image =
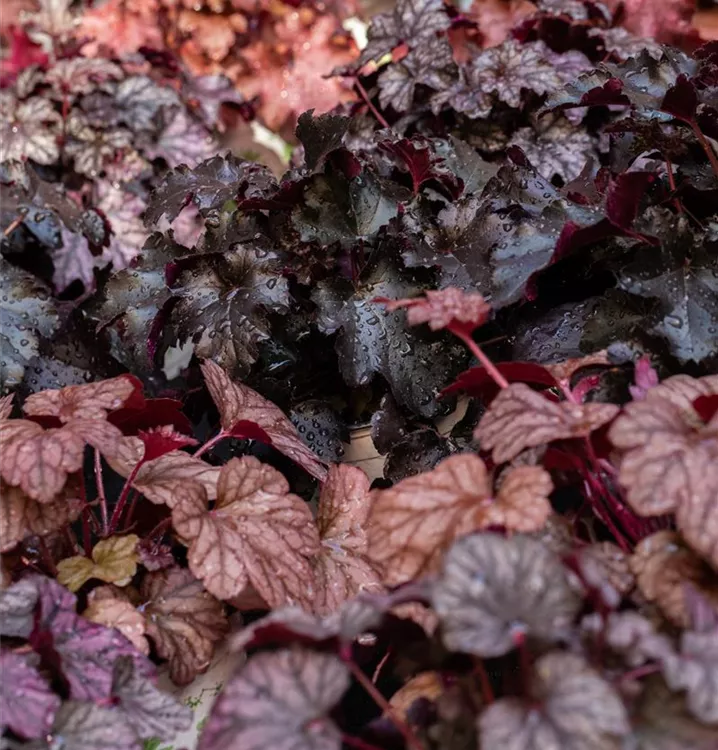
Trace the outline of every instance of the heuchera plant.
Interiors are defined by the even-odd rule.
[[[223,153],[120,184],[143,202],[144,233],[150,236],[126,268],[93,269],[80,293],[54,282],[52,227],[86,240],[96,230],[107,235],[110,216],[92,202],[102,178],[78,171],[63,134],[52,164],[24,152],[3,167],[4,190],[16,201],[5,216],[1,342],[3,387],[16,390],[0,402],[1,667],[14,677],[5,681],[0,714],[10,747],[134,748],[149,737],[168,737],[189,721],[187,712],[153,686],[156,666],[165,665],[176,684],[188,684],[209,665],[237,610],[253,621],[229,637],[229,648],[250,654],[216,702],[199,747],[543,750],[545,747],[713,750],[718,743],[718,51],[713,43],[689,53],[635,39],[597,2],[544,2],[508,39],[485,51],[465,32],[472,22],[439,2],[401,2],[369,27],[369,43],[354,67],[336,73],[351,82],[359,100],[346,109],[299,116],[292,168],[279,179],[264,166]],[[53,71],[63,61],[115,70],[118,75],[88,74],[100,97],[115,98],[127,75],[124,64],[66,53],[47,60],[31,95],[11,94],[15,108],[37,99],[49,116],[31,127],[62,128],[80,101],[53,92]],[[370,422],[385,477],[372,484],[360,468],[340,463],[348,424]],[[436,419],[453,409],[460,394],[463,411],[448,435]],[[21,684],[34,698],[31,712],[19,704],[5,682]]]

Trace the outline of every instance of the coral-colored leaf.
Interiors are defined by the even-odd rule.
[[[315,593],[310,557],[320,552],[319,537],[309,508],[301,498],[290,493],[286,479],[276,470],[252,457],[231,460],[223,467],[218,481],[217,500],[212,510],[208,509],[206,491],[197,484],[179,485],[172,516],[175,529],[189,544],[188,562],[193,573],[203,580],[208,590],[220,599],[229,599],[239,594],[249,581],[272,607],[296,601],[311,607]]]
[[[83,617],[91,621],[109,628],[115,628],[127,638],[141,654],[148,655],[150,651],[149,644],[145,636],[146,628],[145,617],[130,602],[112,595],[108,596],[95,596],[96,592],[109,587],[101,587],[92,591],[88,598],[88,606],[83,613]]]
[[[551,401],[522,383],[513,383],[499,393],[481,420],[474,434],[483,449],[492,450],[492,459],[499,464],[513,459],[525,448],[540,446],[556,440],[583,437],[610,421],[617,415],[620,409],[612,404],[556,402]]]
[[[550,642],[565,635],[580,607],[581,600],[571,586],[566,573],[557,557],[541,544],[525,536],[502,537],[492,533],[481,533],[457,541],[445,558],[443,573],[433,588],[432,601],[441,621],[444,641],[449,648],[486,657],[500,656],[512,650],[524,636]]]
[[[408,307],[407,322],[412,326],[427,323],[431,329],[435,331],[447,328],[457,330],[467,335],[488,320],[491,308],[480,293],[465,292],[452,286],[439,290],[426,290],[425,297],[396,300],[376,300],[383,302],[389,311]]]
[[[0,654],[0,671],[2,678],[0,689],[0,722],[22,738],[38,738],[47,734],[52,724],[55,714],[61,703],[59,696],[52,692],[48,683],[35,668],[30,657],[3,650]]]
[[[262,428],[271,439],[273,447],[286,455],[319,480],[325,480],[327,473],[326,467],[300,439],[295,428],[287,416],[275,405],[245,385],[233,382],[222,368],[213,362],[208,360],[202,364],[202,369],[208,389],[219,410],[223,429],[229,431],[240,421],[254,422]]]
[[[325,615],[337,610],[341,604],[363,591],[377,591],[381,589],[380,577],[367,555],[366,523],[370,507],[369,479],[361,469],[342,464],[332,466],[320,494],[317,522],[321,544],[320,552],[313,561],[317,590],[314,608],[318,614]]]
[[[7,486],[0,481],[0,551],[5,552],[11,549],[19,542],[32,535],[44,536],[63,527],[76,519],[79,515],[82,505],[79,494],[71,484],[66,485],[61,496],[51,503],[40,503],[24,494],[20,488]]]
[[[432,471],[406,478],[389,489],[375,492],[368,528],[370,558],[382,569],[384,582],[388,585],[397,585],[427,572],[437,570],[442,556],[457,537],[494,525],[504,525],[515,530],[534,531],[542,527],[551,510],[547,497],[553,487],[548,473],[537,467],[521,467],[508,472],[498,492],[494,493],[491,479],[484,463],[477,455],[467,453],[446,458]]]
[[[110,411],[114,411],[124,406],[134,396],[141,393],[141,383],[131,376],[123,375],[119,377],[78,386],[70,386],[56,390],[48,390],[28,396],[23,406],[23,410],[27,416],[56,416],[64,423],[74,419],[105,419]]]
[[[99,541],[92,550],[92,560],[82,556],[74,556],[60,561],[57,566],[58,570],[58,581],[74,592],[80,589],[88,580],[97,579],[120,586],[127,585],[136,572],[137,560],[136,548],[139,538],[135,534],[124,536],[115,536]]]
[[[687,599],[688,585],[692,586],[716,606],[718,606],[718,575],[700,558],[689,548],[677,533],[670,531],[660,531],[644,539],[638,544],[630,561],[631,570],[635,576],[639,590],[648,601],[655,602],[668,619],[678,626],[685,628],[690,627],[691,620]]]
[[[6,420],[0,423],[0,448],[3,456],[0,473],[8,484],[20,487],[30,497],[42,503],[50,502],[64,487],[68,474],[78,471],[82,465],[85,445],[88,443],[102,452],[110,454],[116,450],[122,436],[117,428],[102,420],[73,419],[61,428],[44,429],[37,423],[25,420]]]
[[[4,420],[9,418],[12,411],[14,398],[14,394],[8,394],[0,399],[0,420]]]
[[[208,667],[214,652],[215,643],[222,639],[228,630],[228,623],[222,604],[205,590],[204,586],[186,569],[173,568],[148,574],[143,581],[140,593],[144,602],[142,607],[147,623],[147,633],[153,640],[160,656],[169,660],[170,678],[177,684],[188,684],[200,672]]]
[[[627,490],[627,501],[639,515],[649,516],[673,512],[689,499],[692,507],[686,507],[688,525],[693,526],[692,517],[700,524],[701,507],[707,510],[705,503],[715,487],[716,477],[708,470],[714,463],[714,456],[718,446],[713,427],[704,424],[691,403],[700,396],[718,393],[718,378],[714,376],[698,379],[682,376],[675,376],[650,389],[644,400],[627,404],[623,413],[610,429],[609,437],[614,446],[621,451],[619,481]]]
[[[202,734],[199,746],[200,750],[217,750],[241,747],[247,750],[340,750],[342,743],[340,730],[327,715],[349,687],[350,679],[347,667],[334,655],[296,648],[255,654],[230,681],[215,705],[207,725]]]
[[[195,482],[203,486],[211,501],[215,498],[219,469],[181,450],[173,450],[157,458],[143,462],[131,485],[154,503],[167,505],[172,508],[175,503],[175,487],[188,482]],[[140,438],[128,437],[121,441],[122,454],[107,460],[111,467],[122,476],[127,478],[138,463],[143,459],[146,447]]]

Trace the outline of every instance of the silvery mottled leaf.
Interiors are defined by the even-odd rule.
[[[34,615],[39,594],[32,580],[25,578],[0,591],[0,635],[7,637],[17,637],[28,638],[34,626]]]
[[[533,127],[519,129],[512,137],[510,144],[521,148],[542,177],[550,181],[556,176],[560,177],[564,184],[578,177],[587,161],[591,159],[598,164],[598,153],[594,137],[581,127],[573,126],[565,117],[546,123],[544,118]]]
[[[457,540],[445,557],[443,572],[433,589],[432,601],[441,621],[444,642],[449,648],[486,657],[501,656],[516,647],[518,638],[526,636],[549,642],[556,641],[566,634],[581,605],[580,599],[569,583],[566,572],[557,557],[542,544],[521,534],[507,538],[491,533],[480,533]]]
[[[0,118],[3,122],[0,126],[0,161],[15,159],[31,159],[39,164],[48,165],[57,161],[60,152],[58,142],[60,117],[50,101],[39,97],[34,97],[19,103],[9,91],[0,91]]]
[[[634,261],[622,269],[619,276],[620,287],[626,291],[644,297],[660,299],[663,318],[651,331],[668,341],[672,354],[682,361],[700,361],[715,354],[715,332],[718,321],[718,242],[694,231],[686,220],[654,209],[651,233],[658,234],[661,241],[660,248],[640,249],[636,254]]]
[[[170,694],[159,689],[147,677],[137,674],[133,660],[128,657],[121,657],[114,663],[112,690],[113,698],[117,699],[117,708],[137,736],[143,739],[149,739],[155,736],[161,737],[165,740],[171,740],[178,732],[188,729],[192,722],[192,709]]]
[[[378,80],[380,105],[384,108],[391,106],[396,112],[403,113],[411,108],[415,86],[421,84],[435,90],[441,91],[447,89],[453,84],[457,74],[456,66],[453,60],[451,47],[445,38],[429,38],[413,49],[399,62],[388,66],[379,76]]]
[[[131,193],[118,188],[106,181],[100,181],[96,182],[98,193],[98,207],[109,221],[112,232],[109,247],[103,251],[103,260],[111,262],[114,271],[119,271],[127,268],[140,253],[148,235],[141,218],[146,206],[143,199]]]
[[[625,59],[638,56],[644,51],[653,58],[659,60],[663,54],[663,46],[648,38],[638,36],[619,26],[609,29],[595,28],[589,29],[589,36],[600,38],[606,50],[615,54],[620,58]]]
[[[335,655],[295,648],[256,654],[232,677],[214,706],[208,722],[202,733],[199,746],[200,750],[229,750],[240,747],[247,750],[340,750],[342,743],[340,730],[327,715],[349,687],[349,671]]]
[[[74,281],[81,281],[86,291],[93,290],[95,285],[94,270],[96,263],[96,259],[92,254],[85,236],[63,229],[62,234],[63,245],[60,249],[50,251],[50,256],[52,260],[54,269],[53,276],[53,283],[57,293],[63,293]]]
[[[2,260],[0,264],[0,287],[2,291],[0,306],[0,388],[5,389],[19,384],[22,380],[25,367],[32,358],[37,355],[41,336],[49,338],[59,326],[59,314],[47,288],[34,277]]]
[[[367,33],[368,42],[357,63],[359,67],[370,61],[379,59],[394,49],[401,41],[405,41],[415,47],[419,47],[440,32],[449,28],[450,21],[443,2],[439,0],[399,0],[392,14],[379,14],[373,18]]]
[[[580,657],[571,653],[553,652],[537,659],[527,699],[503,698],[491,704],[481,715],[478,722],[481,738],[482,750],[545,750],[550,747],[565,750],[599,750],[617,747],[617,739],[630,734],[631,729],[627,711],[621,698],[610,683],[605,680]]]
[[[63,92],[74,94],[87,94],[96,89],[112,91],[109,82],[120,80],[125,75],[121,67],[107,59],[99,58],[74,57],[67,59],[61,60],[52,65],[46,74],[48,83],[55,88],[56,97],[62,100]]]
[[[669,687],[676,691],[685,691],[688,710],[695,717],[706,724],[713,725],[718,724],[718,635],[715,631],[704,633],[686,631],[681,634],[679,653],[666,653],[662,659],[663,674]]]
[[[204,125],[195,119],[183,108],[177,108],[172,116],[165,115],[166,124],[156,141],[148,147],[147,152],[152,158],[161,157],[172,167],[179,165],[186,165],[194,167],[217,152],[218,148],[216,141]]]
[[[40,744],[31,746],[31,750],[54,750],[58,748],[65,750],[129,750],[141,750],[141,745],[132,728],[121,713],[109,707],[102,707],[90,702],[66,701],[57,712],[54,724],[45,741]]]
[[[461,353],[452,351],[445,339],[408,328],[402,311],[387,313],[382,304],[372,301],[378,297],[399,299],[413,295],[419,290],[389,262],[383,262],[374,268],[360,286],[356,289],[340,280],[319,282],[312,297],[319,307],[317,323],[320,330],[326,333],[339,332],[336,347],[342,372],[347,383],[354,387],[369,383],[376,374],[380,374],[388,381],[397,402],[426,417],[432,417],[440,413],[441,407],[435,399],[437,393],[450,382],[457,369],[461,367]]]
[[[158,111],[165,107],[180,106],[180,100],[176,91],[168,86],[160,86],[148,76],[143,75],[129,76],[118,85],[115,94],[115,102],[120,111],[120,116],[126,126],[135,131],[154,130],[155,126],[155,117]]]
[[[542,94],[560,89],[565,81],[549,58],[551,53],[544,43],[539,41],[521,44],[511,39],[498,46],[484,51],[472,61],[469,75],[471,83],[481,91],[493,92],[499,100],[514,108],[520,108],[523,102],[522,95],[524,90]]]
[[[230,79],[223,75],[217,75],[191,76],[183,82],[183,91],[185,99],[198,106],[204,120],[205,125],[210,128],[217,126],[222,104],[227,103],[242,104],[245,100],[241,93],[237,90]]]
[[[96,129],[90,126],[86,118],[78,110],[74,110],[68,118],[66,128],[67,139],[66,153],[74,159],[75,170],[89,177],[97,177],[103,172],[106,164],[122,149],[130,145],[131,139],[131,132],[122,128],[106,129]]]

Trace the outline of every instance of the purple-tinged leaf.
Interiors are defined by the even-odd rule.
[[[34,624],[34,615],[39,595],[32,577],[23,579],[0,591],[0,635],[7,637],[18,637],[27,638],[33,630]]]
[[[350,680],[347,668],[335,655],[310,651],[294,647],[294,649],[260,653],[253,656],[228,683],[215,705],[200,738],[199,750],[229,750],[240,747],[246,750],[341,750],[341,731],[327,715],[348,688]]]
[[[100,706],[93,703],[72,700],[63,703],[56,715],[54,725],[42,745],[32,745],[30,750],[54,750],[58,748],[65,750],[135,750],[141,750],[142,744],[122,713],[112,708]]]
[[[54,580],[38,577],[39,609],[35,629],[30,638],[31,644],[46,660],[57,668],[68,684],[71,698],[79,700],[99,701],[110,697],[114,662],[121,656],[129,655],[142,675],[153,676],[155,669],[151,662],[136,650],[132,644],[116,630],[103,627],[75,614],[75,597]]]
[[[83,235],[63,229],[62,236],[63,244],[61,248],[50,252],[54,268],[53,277],[53,283],[58,294],[63,292],[76,281],[80,281],[88,292],[94,290],[95,284],[94,269],[96,265],[96,260],[89,248],[87,238]]]
[[[0,654],[0,673],[2,677],[0,684],[0,724],[11,729],[14,733],[24,738],[38,738],[47,734],[52,725],[55,713],[61,704],[59,696],[51,692],[50,686],[35,668],[32,657],[24,656],[4,649]]]
[[[137,736],[143,739],[149,739],[155,736],[161,737],[165,740],[171,740],[178,732],[188,729],[192,722],[192,711],[190,707],[180,702],[173,696],[159,689],[146,677],[137,674],[135,663],[129,656],[122,656],[115,661],[113,673],[112,695],[116,702],[117,707]]]

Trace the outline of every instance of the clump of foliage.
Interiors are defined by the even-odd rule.
[[[342,28],[341,21],[352,14],[352,3],[242,2],[238,0],[212,0],[190,3],[167,0],[112,0],[108,3],[83,12],[77,34],[92,39],[85,50],[92,55],[97,50],[109,50],[115,55],[124,55],[146,47],[170,51],[195,77],[221,76],[229,81],[252,106],[260,120],[273,131],[292,132],[298,114],[311,107],[323,112],[334,107],[338,101],[352,99],[351,87],[325,77],[334,66],[346,64],[356,57],[357,51],[352,37]]]
[[[2,369],[4,386],[18,389],[1,403],[0,536],[5,581],[0,614],[12,640],[3,657],[41,696],[36,715],[8,726],[10,739],[52,743],[105,710],[121,717],[125,700],[113,686],[166,664],[176,683],[188,683],[209,664],[233,612],[271,612],[232,637],[231,648],[252,651],[213,709],[199,747],[419,748],[714,748],[718,739],[715,644],[718,622],[717,432],[718,206],[718,50],[709,44],[691,54],[631,38],[597,2],[545,2],[500,45],[485,51],[466,42],[466,19],[441,2],[406,2],[372,22],[368,45],[349,77],[361,99],[346,111],[299,116],[293,167],[282,177],[229,153],[174,167],[142,183],[147,242],[126,268],[92,272],[81,293],[59,288],[38,258],[54,258],[40,212],[107,231],[106,213],[75,199],[77,180],[91,193],[94,177],[43,165],[30,156],[3,166],[3,189],[34,207],[4,218]],[[347,422],[370,420],[375,446],[387,457],[384,477],[373,486],[361,470],[340,463]],[[107,650],[86,668],[68,633],[93,627]],[[468,409],[447,436],[435,424],[462,393]],[[60,625],[46,624],[44,597],[59,599]],[[74,677],[85,668],[99,687],[83,693]],[[135,734],[116,740],[117,750],[136,747]]]

